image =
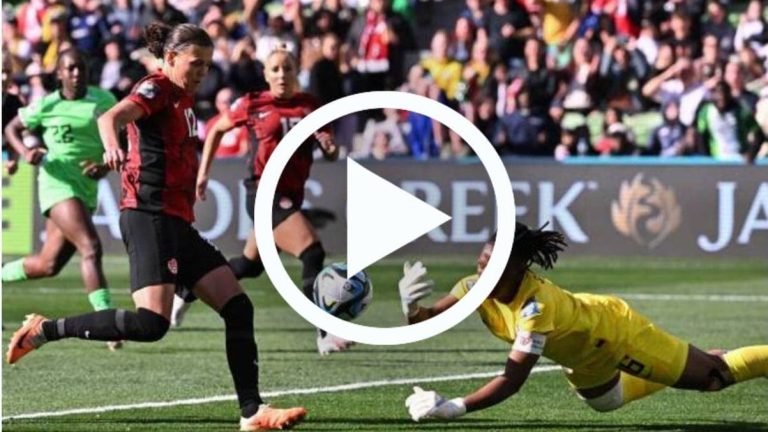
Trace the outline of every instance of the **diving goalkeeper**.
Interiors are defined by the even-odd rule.
[[[568,292],[529,269],[534,264],[550,270],[566,246],[562,233],[530,229],[519,222],[516,226],[514,245],[508,262],[496,287],[478,309],[481,319],[491,333],[512,345],[503,373],[469,395],[452,399],[416,387],[405,403],[414,422],[427,418],[451,419],[498,404],[518,392],[525,382],[539,358],[544,356],[563,366],[566,377],[580,398],[597,411],[611,411],[667,387],[704,391],[717,391],[737,383],[768,375],[768,345],[744,347],[730,351],[703,351],[664,331],[617,297]],[[454,286],[450,293],[428,308],[417,304],[432,291],[433,283],[426,276],[426,269],[419,261],[412,266],[406,262],[399,288],[404,312],[409,323],[417,323],[441,313],[459,301],[474,285],[487,264],[494,244],[493,239],[485,244],[477,262],[477,274],[465,277]]]

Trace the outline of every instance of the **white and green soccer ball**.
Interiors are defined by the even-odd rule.
[[[324,268],[316,277],[313,288],[313,299],[315,304],[325,311],[337,317],[348,320],[358,317],[366,308],[372,299],[373,291],[372,283],[367,273],[362,271],[347,279],[347,263],[333,263]]]

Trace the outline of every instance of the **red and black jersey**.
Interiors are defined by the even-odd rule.
[[[193,98],[173,83],[160,71],[143,78],[126,98],[139,105],[144,111],[144,116],[128,126],[129,151],[128,160],[121,177],[122,189],[120,209],[129,208],[153,212],[159,212],[179,217],[191,223],[194,219],[195,184],[198,165],[197,150],[200,142],[197,131],[197,122],[193,109]]]
[[[256,142],[252,144],[249,166],[251,178],[257,181],[261,177],[267,162],[284,135],[295,125],[307,115],[318,107],[318,102],[313,96],[306,93],[297,93],[289,99],[277,99],[269,91],[249,93],[235,101],[229,114],[230,120],[237,126],[246,125]],[[278,183],[276,191],[290,198],[297,206],[303,201],[305,183],[309,176],[313,158],[315,139],[311,136],[292,156],[285,168]]]

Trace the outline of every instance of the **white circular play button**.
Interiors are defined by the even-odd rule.
[[[392,345],[410,343],[434,336],[456,325],[478,308],[491,292],[501,276],[512,249],[515,223],[515,206],[511,185],[504,166],[490,142],[470,121],[452,109],[433,100],[412,94],[399,92],[369,92],[348,96],[323,106],[306,117],[288,132],[272,154],[260,180],[255,203],[254,229],[259,252],[267,274],[277,290],[294,310],[315,326],[346,339],[374,345]],[[327,124],[343,116],[360,111],[380,108],[388,108],[415,112],[435,119],[451,128],[473,149],[488,172],[495,196],[497,224],[497,234],[492,256],[482,276],[465,297],[446,311],[426,321],[411,325],[391,328],[369,327],[342,320],[323,311],[307,299],[291,279],[280,260],[272,232],[272,212],[273,198],[280,175],[293,154],[309,136]],[[347,159],[347,181],[348,241],[347,258],[350,275],[359,271],[450,219],[450,217],[367,170],[354,161]],[[388,289],[397,290],[397,286],[387,287],[378,285],[377,290]]]

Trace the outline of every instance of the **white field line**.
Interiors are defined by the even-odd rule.
[[[702,301],[725,302],[768,302],[768,295],[750,294],[674,294],[652,293],[614,293],[610,294],[624,299],[631,300],[668,301]],[[44,287],[26,289],[32,291],[48,294],[69,294],[73,291],[81,291],[81,288],[73,289],[61,289]]]
[[[712,294],[657,294],[635,293],[621,293],[615,295],[621,298],[629,300],[658,300],[665,301],[669,300],[676,301],[702,301],[725,302],[768,302],[768,295],[744,295]]]
[[[297,389],[280,390],[261,393],[265,397],[277,397],[289,395],[301,395],[339,392],[353,390],[402,385],[489,378],[499,375],[503,371],[486,372],[466,374],[416,378],[409,378],[361,382],[334,386]],[[149,408],[159,408],[186,405],[195,405],[226,401],[236,401],[236,395],[220,395],[210,397],[158,402],[147,402],[134,404],[116,405],[45,412],[29,413],[3,417],[1,421],[54,417],[81,414],[90,414]],[[561,366],[549,365],[535,367],[531,373],[539,373],[560,370]]]

